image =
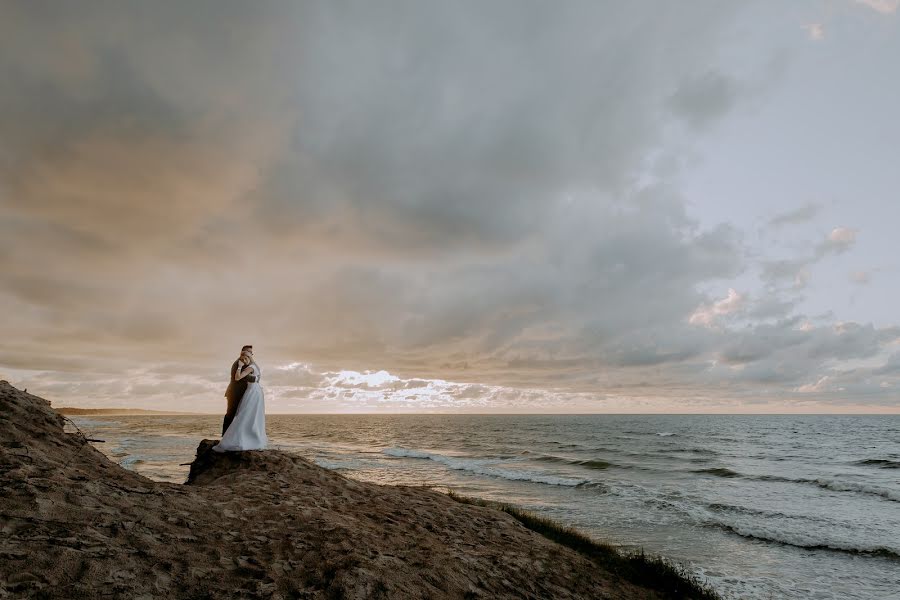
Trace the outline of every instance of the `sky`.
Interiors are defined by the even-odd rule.
[[[586,1],[109,2],[51,3],[12,0],[0,3],[0,308],[4,317],[0,377],[60,405],[222,412],[229,367],[243,343],[254,345],[270,412],[900,413],[900,244],[895,231],[900,218],[900,77],[900,0],[616,2]]]

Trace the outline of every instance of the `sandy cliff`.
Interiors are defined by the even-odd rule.
[[[45,400],[0,383],[0,597],[77,598],[108,597],[151,598],[656,598],[654,593],[622,581],[582,555],[540,536],[499,510],[460,503],[443,494],[424,489],[375,485],[353,481],[292,455],[274,450],[220,455],[205,451],[210,442],[201,443],[188,486],[154,482],[117,466],[76,434],[63,433],[63,420]]]

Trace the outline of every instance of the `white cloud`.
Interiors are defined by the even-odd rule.
[[[802,28],[806,30],[809,39],[815,41],[822,41],[825,37],[825,31],[824,24],[818,23],[804,24]]]
[[[795,258],[768,260],[761,261],[761,278],[770,288],[775,289],[785,283],[789,283],[794,292],[801,290],[809,284],[811,277],[810,268],[827,257],[841,254],[851,249],[856,242],[858,230],[846,227],[838,227],[831,230],[818,244],[808,249],[806,254]]]
[[[805,269],[800,269],[796,274],[794,278],[793,287],[796,291],[804,288],[809,284],[811,277],[809,270]]]
[[[836,227],[828,234],[828,240],[832,243],[838,246],[847,247],[853,244],[856,239],[857,230],[852,229],[845,227]]]
[[[856,284],[863,285],[869,284],[871,281],[871,271],[852,271],[849,276],[850,281]]]
[[[280,371],[288,371],[305,370],[309,370],[311,366],[307,363],[299,362],[291,362],[291,363],[280,365],[276,365],[275,368]]]
[[[725,298],[710,304],[702,304],[693,312],[689,318],[689,323],[708,327],[712,327],[716,324],[719,317],[735,314],[743,308],[745,301],[745,296],[730,288]]]
[[[340,387],[356,387],[368,389],[374,389],[381,388],[400,381],[399,377],[392,375],[385,370],[373,371],[367,371],[362,373],[350,370],[343,370],[327,378],[328,385]]]
[[[796,390],[799,393],[819,393],[825,391],[830,378],[829,376],[824,376],[814,383],[807,384],[797,387]]]
[[[882,14],[892,14],[896,12],[900,6],[900,0],[855,0],[856,3],[864,5],[873,10]]]
[[[830,254],[841,254],[847,251],[856,243],[857,239],[858,230],[847,227],[836,227],[831,230],[826,237],[815,249],[815,255],[809,259],[810,263],[821,259]]]

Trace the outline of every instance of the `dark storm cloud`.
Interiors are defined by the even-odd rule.
[[[900,340],[900,328],[894,327],[881,328],[853,323],[842,323],[834,326],[820,327],[801,327],[802,318],[798,317],[755,327],[744,332],[733,332],[717,354],[722,363],[740,367],[732,376],[735,380],[801,386],[816,374],[824,374],[843,361],[852,360],[873,359],[891,344]],[[887,374],[891,369],[886,365],[883,372]]]
[[[687,322],[697,307],[711,302],[699,289],[734,277],[746,268],[740,232],[729,224],[703,228],[688,214],[674,181],[649,176],[648,165],[669,147],[669,120],[682,120],[698,131],[740,105],[746,86],[716,64],[714,48],[737,7],[711,1],[677,6],[650,2],[344,3],[84,3],[47,8],[39,3],[7,3],[0,11],[0,260],[4,277],[0,311],[19,316],[6,333],[20,341],[18,352],[0,357],[7,367],[67,370],[127,358],[142,369],[173,357],[213,387],[213,363],[250,340],[272,363],[310,360],[318,369],[273,371],[277,384],[311,389],[342,368],[383,368],[409,376],[540,386],[638,388],[719,385],[729,374],[703,379],[704,363],[719,352],[727,364],[765,362],[767,333],[759,328],[737,338]],[[815,371],[828,357],[869,356],[868,330],[843,354],[825,342],[806,366]],[[815,260],[849,249],[854,235],[843,229],[812,251]],[[758,307],[762,319],[791,310],[785,302]],[[151,381],[136,389],[161,394],[173,383]],[[772,266],[771,280],[802,265]],[[791,334],[780,332],[780,347],[790,347]]]
[[[709,23],[697,23],[686,15],[642,4],[614,11],[603,5],[581,5],[565,11],[538,2],[521,5],[498,4],[476,12],[446,7],[403,11],[404,19],[389,18],[382,7],[354,10],[338,18],[327,11],[313,14],[304,32],[303,57],[296,69],[312,84],[299,86],[297,103],[300,107],[290,154],[275,169],[275,178],[260,190],[262,215],[277,232],[291,225],[315,240],[331,237],[369,252],[373,247],[432,252],[445,247],[507,245],[541,233],[541,223],[556,209],[553,199],[573,188],[621,194],[650,147],[660,140],[654,113],[666,88],[679,73],[678,60],[694,61],[701,45],[674,43],[685,35],[710,37]],[[659,61],[672,62],[672,75],[658,72]],[[661,55],[668,44],[675,44],[671,56]]]
[[[690,78],[681,83],[676,91],[670,98],[670,108],[675,115],[683,119],[690,126],[696,129],[701,129],[728,113],[735,104],[739,101],[740,91],[735,82],[727,76],[717,72],[711,71]]]
[[[873,372],[874,375],[900,375],[900,353],[893,353],[881,367],[876,368]]]

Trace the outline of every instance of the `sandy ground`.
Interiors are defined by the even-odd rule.
[[[512,517],[494,509],[458,503],[444,494],[420,488],[385,486],[353,481],[283,451],[260,451],[220,454],[205,451],[213,442],[201,443],[187,486],[155,482],[115,465],[77,434],[63,433],[63,419],[43,399],[20,391],[3,381],[0,390],[0,598],[560,598],[656,598],[653,593],[619,580],[582,556],[527,529]]]

